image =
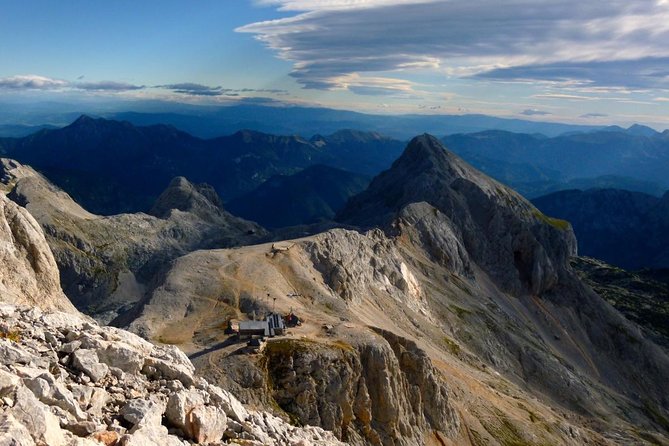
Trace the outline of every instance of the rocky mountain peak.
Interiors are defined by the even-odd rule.
[[[569,223],[546,217],[518,194],[483,174],[446,149],[435,137],[425,134],[411,140],[401,157],[387,170],[374,179],[367,190],[352,198],[338,216],[340,221],[353,225],[391,227],[402,220],[400,213],[411,204],[425,202],[441,212],[454,232],[462,241],[471,259],[494,277],[502,288],[512,292],[538,294],[553,287],[558,281],[559,270],[565,269],[568,257],[576,252],[576,242]]]
[[[222,203],[214,188],[207,184],[201,184],[195,185],[191,183],[183,176],[178,176],[173,179],[165,190],[158,198],[149,213],[160,218],[167,218],[172,210],[175,209],[186,212],[191,212],[202,217],[220,216],[223,212]]]
[[[474,185],[474,189],[487,195],[492,195],[496,192],[515,195],[521,204],[523,199],[474,169],[454,154],[447,150],[440,141],[433,136],[426,134],[415,137],[410,141],[402,155],[394,162],[390,169],[377,176],[366,191],[351,199],[348,205],[337,218],[344,222],[366,226],[370,226],[387,224],[403,208],[411,203],[427,202],[443,211],[453,206],[453,186],[460,190],[467,184]]]

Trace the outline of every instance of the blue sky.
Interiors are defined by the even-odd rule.
[[[71,102],[116,99],[162,99],[187,103],[226,104],[248,97],[270,98],[279,103],[318,105],[378,113],[477,113],[553,121],[627,125],[638,121],[661,129],[669,127],[669,0],[622,1],[578,0],[318,0],[220,0],[68,1],[6,0],[0,3],[0,101],[62,100]]]

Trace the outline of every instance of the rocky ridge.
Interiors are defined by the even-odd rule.
[[[457,444],[636,444],[650,437],[661,444],[666,439],[668,403],[663,383],[668,381],[669,359],[665,352],[644,337],[639,327],[627,320],[578,278],[567,262],[576,251],[574,235],[568,223],[544,215],[516,193],[485,176],[449,152],[431,136],[414,138],[401,158],[340,214],[342,221],[374,229],[334,230],[297,240],[225,250],[201,251],[177,259],[149,290],[141,314],[128,326],[144,336],[177,342],[194,354],[198,368],[249,402],[268,408],[277,403],[290,417],[319,422],[355,444],[366,444],[364,413],[344,410],[359,403],[354,385],[328,388],[323,382],[353,383],[374,360],[363,353],[374,326],[414,343],[428,356],[450,391],[448,402],[458,414],[459,424],[446,423],[443,439]],[[239,347],[222,331],[228,320],[249,318],[275,308],[283,314],[294,310],[308,321],[282,344],[279,365],[272,365],[273,340],[256,359],[233,354]],[[397,439],[383,434],[392,431],[393,415],[385,413],[372,417],[371,430],[390,444],[405,440],[420,444],[440,441],[425,422],[422,441],[406,429]],[[414,393],[393,392],[392,388],[365,381],[373,406],[395,394],[400,408],[410,406],[414,396],[430,386],[421,378]],[[323,410],[305,411],[290,402],[299,398],[324,404]],[[428,377],[428,368],[407,375]],[[305,388],[293,384],[300,375]],[[305,344],[298,336],[317,341]],[[274,384],[286,381],[287,388]],[[390,365],[392,356],[383,359]]]
[[[156,346],[131,333],[110,327],[102,327],[76,315],[56,312],[44,313],[39,310],[0,304],[1,330],[5,333],[13,333],[13,337],[0,339],[0,444],[28,446],[155,446],[217,445],[224,443],[251,445],[340,445],[332,434],[316,427],[297,428],[267,413],[248,410],[230,393],[194,376],[194,368],[186,356],[175,346]]]
[[[444,147],[437,139],[428,134],[413,138],[405,151],[392,167],[375,178],[366,191],[352,198],[336,218],[340,221],[365,227],[374,226],[387,227],[395,220],[399,212],[412,204],[426,202],[440,212],[468,252],[470,258],[488,273],[504,290],[517,294],[528,292],[539,294],[552,288],[558,281],[558,275],[566,264],[568,257],[576,254],[576,240],[568,223],[546,217],[519,195],[474,169]]]
[[[197,249],[232,246],[251,243],[265,234],[265,230],[255,224],[233,216],[220,207],[220,201],[214,191],[205,185],[194,186],[183,178],[174,179],[154,207],[155,216],[144,214],[124,214],[104,217],[89,213],[75,202],[69,196],[31,168],[9,159],[0,159],[0,182],[7,196],[26,209],[42,227],[60,270],[62,288],[71,301],[81,310],[107,322],[132,307],[143,295],[146,284],[160,268],[174,258]]]

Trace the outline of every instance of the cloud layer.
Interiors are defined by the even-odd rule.
[[[73,91],[110,94],[137,91],[149,89],[160,89],[187,96],[200,97],[213,97],[217,96],[238,97],[250,94],[272,94],[280,96],[288,94],[286,90],[274,89],[258,89],[246,88],[238,89],[224,88],[220,86],[209,86],[190,82],[151,86],[133,84],[124,82],[110,81],[82,82],[83,75],[75,82],[34,75],[17,75],[0,79],[0,90],[20,92],[21,91]]]
[[[607,85],[637,88],[669,88],[669,6],[666,0],[635,2],[624,0],[556,0],[551,2],[532,0],[508,0],[502,5],[495,0],[258,0],[257,3],[296,13],[290,17],[251,24],[238,28],[239,32],[251,33],[283,58],[294,63],[292,75],[306,88],[356,90],[344,81],[352,75],[357,75],[359,83],[369,76],[378,78],[380,73],[425,70],[455,77],[470,77],[509,81],[568,81],[581,86]]]
[[[69,82],[36,75],[18,75],[15,76],[0,78],[0,89],[13,90],[52,90],[62,88],[67,86]]]

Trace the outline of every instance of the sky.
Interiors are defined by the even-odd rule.
[[[105,1],[91,0],[3,0],[0,4],[0,102],[60,101],[93,103],[97,101],[155,99],[196,104],[230,104],[252,100],[276,104],[314,105],[373,113],[484,114],[505,117],[590,124],[647,124],[659,129],[669,128],[669,0],[587,0],[182,0]]]

